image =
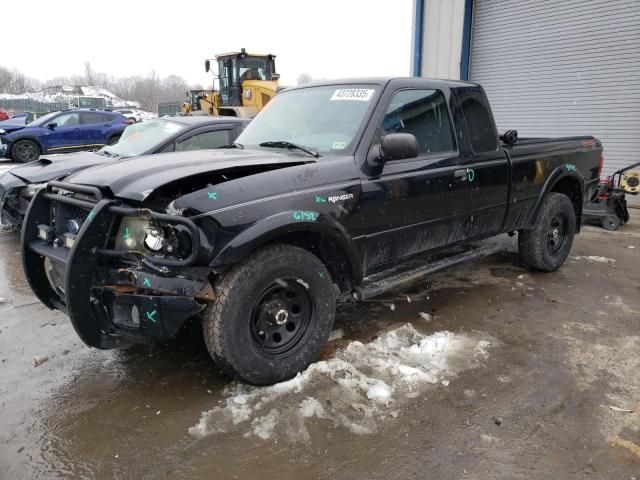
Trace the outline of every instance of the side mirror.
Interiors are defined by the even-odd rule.
[[[206,59],[208,60],[205,60],[205,71],[208,72],[210,71],[210,60]]]
[[[272,80],[277,81],[280,79],[280,74],[278,73],[273,73],[272,76]]]
[[[500,135],[499,134],[499,139],[509,146],[514,145],[517,141],[518,137],[518,133],[517,130],[507,130],[504,134]]]
[[[414,135],[406,133],[392,133],[383,137],[381,146],[380,147],[380,160],[385,161],[414,158],[417,157],[419,153],[419,146],[416,138]]]
[[[53,122],[48,124],[47,123],[47,127],[51,130],[53,130],[57,127],[57,123]]]

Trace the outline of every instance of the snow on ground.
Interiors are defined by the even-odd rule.
[[[312,421],[321,421],[334,428],[344,428],[358,435],[375,433],[383,420],[391,421],[398,417],[398,410],[412,398],[421,397],[432,384],[440,383],[445,387],[459,371],[478,366],[480,361],[488,356],[492,341],[487,337],[443,331],[428,335],[421,333],[409,323],[382,334],[375,340],[366,344],[356,341],[350,342],[345,348],[336,351],[333,358],[315,363],[292,379],[272,386],[254,387],[239,383],[231,383],[223,392],[224,397],[214,409],[203,412],[198,423],[188,430],[191,435],[198,437],[222,433],[239,432],[246,436],[254,435],[265,440],[275,435],[282,435],[293,441],[307,441],[310,437],[305,423]]]
[[[601,256],[572,256],[571,258],[576,261],[581,260],[586,260],[591,262],[606,263],[613,263],[617,260]]]
[[[103,88],[92,86],[78,86],[74,87],[66,86],[51,86],[35,92],[27,92],[23,94],[0,94],[0,99],[9,100],[24,99],[47,103],[68,102],[70,96],[75,96],[79,95],[105,97],[107,104],[112,107],[138,105],[139,107],[139,102],[124,100],[111,92]]]

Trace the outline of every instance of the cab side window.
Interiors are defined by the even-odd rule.
[[[445,98],[441,92],[436,90],[414,90],[403,90],[396,93],[389,106],[378,131],[377,140],[381,141],[384,136],[391,133],[408,133],[415,136],[419,145],[421,155],[434,153],[455,151],[454,139]]]
[[[57,124],[57,127],[66,127],[79,125],[80,121],[79,118],[79,113],[66,113],[68,114],[63,114],[55,118],[52,122]]]
[[[182,141],[176,143],[175,151],[186,151],[204,149],[212,149],[221,147],[227,145],[231,142],[230,137],[230,130],[216,130],[218,131],[202,132]]]
[[[459,104],[464,116],[473,151],[477,153],[488,152],[495,152],[498,148],[497,132],[496,132],[493,119],[484,95],[478,90],[465,90],[456,94]]]

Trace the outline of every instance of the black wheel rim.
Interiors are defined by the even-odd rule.
[[[615,217],[605,217],[603,224],[604,228],[609,230],[613,230],[617,229],[620,224],[619,218]]]
[[[278,279],[266,288],[259,296],[253,307],[251,315],[251,338],[255,348],[272,357],[279,358],[290,355],[302,344],[309,330],[312,318],[315,312],[315,306],[311,296],[306,288],[300,283],[294,279]]]
[[[31,161],[36,159],[37,155],[35,148],[31,143],[20,143],[15,146],[16,155],[20,161]]]
[[[565,244],[567,235],[567,221],[563,214],[556,214],[551,220],[547,235],[547,245],[549,252],[553,255],[557,255]]]

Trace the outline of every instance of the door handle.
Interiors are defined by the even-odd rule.
[[[465,180],[467,179],[467,170],[465,169],[458,169],[453,172],[454,178],[459,178]]]

